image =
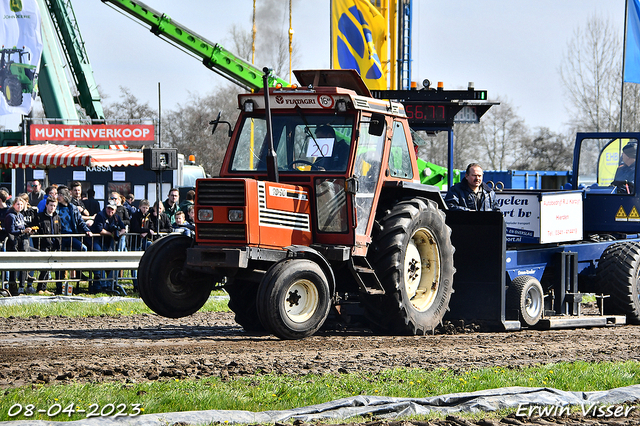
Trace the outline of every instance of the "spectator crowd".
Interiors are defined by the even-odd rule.
[[[144,251],[155,239],[172,232],[180,232],[194,237],[194,207],[195,191],[189,191],[185,200],[180,204],[178,189],[172,187],[165,202],[156,202],[152,207],[146,198],[136,203],[133,194],[122,195],[117,192],[111,192],[104,207],[95,198],[95,192],[91,188],[83,195],[81,182],[72,182],[69,186],[52,184],[43,190],[40,181],[34,180],[31,184],[31,191],[12,197],[6,188],[0,188],[0,241],[3,251]],[[63,283],[89,281],[88,291],[92,293],[117,292],[119,275],[124,271],[98,271],[89,272],[75,271],[23,271],[2,273],[2,293],[6,295],[25,294],[52,294],[47,288],[48,283],[54,282],[56,295],[62,293]],[[133,288],[137,290],[136,270],[132,273]]]

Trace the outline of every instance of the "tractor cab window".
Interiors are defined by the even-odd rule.
[[[396,177],[408,179],[413,179],[413,170],[407,140],[402,123],[395,121],[393,125],[393,133],[389,157],[389,167],[390,175]]]
[[[386,130],[385,128],[380,136],[373,135],[369,133],[370,122],[362,122],[359,134],[360,135],[355,159],[354,175],[358,180],[358,189],[356,194],[357,220],[356,234],[365,235],[368,222],[372,211],[374,198],[379,178],[385,139],[386,137]]]
[[[636,162],[638,141],[635,139],[618,138],[614,139],[584,139],[581,144],[578,170],[578,187],[587,187],[605,192],[614,191],[621,194],[631,194],[635,193]]]
[[[306,115],[300,114],[273,114],[272,119],[272,126],[274,145],[277,157],[279,171],[296,173],[309,172],[346,172],[349,162],[350,148],[353,130],[353,117],[349,115]],[[260,117],[245,117],[236,145],[231,166],[231,171],[259,171],[266,170],[266,161],[268,145],[265,119]]]

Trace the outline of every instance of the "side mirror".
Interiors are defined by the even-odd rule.
[[[223,123],[227,124],[229,126],[228,135],[230,138],[232,135],[232,128],[230,123],[226,121],[220,120],[221,116],[221,111],[220,111],[217,116],[215,120],[210,121],[209,125],[213,125],[212,130],[212,134],[214,134],[216,129],[217,129],[218,124]]]
[[[382,136],[385,126],[385,115],[378,113],[372,113],[369,129],[369,134],[375,136]]]

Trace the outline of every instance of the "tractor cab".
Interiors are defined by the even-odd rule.
[[[269,91],[274,160],[269,156],[270,139],[263,92],[239,96],[240,116],[234,130],[221,171],[221,177],[242,177],[301,186],[307,192],[311,205],[313,242],[361,247],[365,251],[369,240],[368,236],[373,222],[374,206],[384,180],[399,178],[411,181],[418,173],[413,168],[411,138],[401,105],[371,98],[360,77],[351,70],[324,70],[323,85],[314,86],[314,76],[303,74],[297,77],[309,80],[305,88],[274,88]],[[272,167],[277,170],[277,180],[268,174],[270,160],[275,163]],[[389,135],[392,140],[391,148],[384,146]],[[348,88],[330,86],[339,83]],[[354,74],[358,81],[348,81]],[[385,149],[390,149],[390,154],[385,155]]]
[[[585,189],[584,212],[585,232],[595,234],[606,233],[637,234],[637,224],[640,220],[638,209],[640,205],[636,181],[640,175],[637,159],[637,150],[640,134],[628,133],[623,134],[611,133],[578,133],[575,145],[573,186],[577,189]]]

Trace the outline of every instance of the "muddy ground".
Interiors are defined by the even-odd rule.
[[[581,360],[593,362],[602,361],[640,360],[640,326],[624,326],[588,329],[489,333],[467,330],[453,334],[440,334],[416,337],[375,336],[365,329],[354,329],[325,331],[301,341],[282,341],[274,337],[248,334],[235,324],[232,313],[198,313],[182,319],[169,319],[150,314],[115,317],[70,318],[60,317],[0,318],[0,388],[40,383],[128,381],[137,382],[170,378],[229,377],[265,372],[284,374],[374,372],[394,367],[467,369],[494,366],[522,366],[531,364]],[[627,424],[631,419],[618,420]],[[640,425],[640,415],[634,423]],[[457,424],[453,418],[448,424]]]

